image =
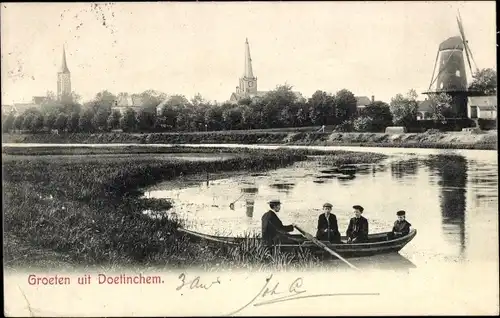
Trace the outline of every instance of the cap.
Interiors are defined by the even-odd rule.
[[[358,211],[363,212],[364,210],[365,209],[361,206],[359,205],[355,205],[354,204],[353,209],[360,210]]]
[[[323,207],[327,207],[332,208],[333,207],[331,203],[324,203]]]
[[[405,211],[401,210],[396,213],[398,217],[399,216],[404,216],[405,215]]]
[[[272,200],[271,200],[267,203],[270,204],[281,204],[280,200],[278,199],[274,199]]]

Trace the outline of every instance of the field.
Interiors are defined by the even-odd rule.
[[[93,155],[90,159],[86,157],[84,148],[75,150],[42,148],[19,149],[3,148],[4,250],[4,262],[7,267],[29,267],[80,266],[155,266],[160,264],[172,267],[200,266],[210,268],[224,264],[232,266],[283,266],[293,264],[305,266],[319,262],[316,258],[306,253],[293,255],[270,252],[258,243],[232,248],[191,243],[182,233],[176,230],[184,221],[168,217],[168,211],[172,203],[166,200],[142,198],[141,188],[164,180],[175,180],[179,175],[216,178],[236,172],[262,171],[285,166],[301,160],[307,160],[307,155],[314,155],[320,152],[279,149],[273,152],[257,150],[228,150],[223,153],[216,149],[154,148],[149,149],[153,155],[146,157],[147,148],[121,147],[113,150],[104,148],[93,149]],[[327,155],[331,164],[363,163],[378,162],[386,157],[382,155],[339,151]],[[154,211],[159,217],[155,219],[142,213],[146,209]],[[193,156],[200,159],[209,156],[211,160],[192,160]]]

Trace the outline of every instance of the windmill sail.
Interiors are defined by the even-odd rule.
[[[473,56],[472,51],[465,36],[465,33],[461,17],[459,10],[458,12],[457,21],[461,36],[463,41],[467,59],[471,73],[473,73],[473,72],[470,60],[471,59],[474,64],[476,73],[478,70],[478,68]]]
[[[464,42],[464,47],[468,64],[472,74],[472,71],[473,73],[469,54],[469,52],[467,42],[463,29],[463,27],[459,19],[459,17],[457,17],[457,21],[459,29],[462,38],[463,44]]]

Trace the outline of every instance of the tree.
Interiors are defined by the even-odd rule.
[[[156,113],[146,109],[142,109],[137,112],[137,122],[138,128],[142,131],[146,131],[151,130],[154,126],[156,119]]]
[[[94,113],[98,113],[100,109],[102,112],[106,112],[110,113],[112,108],[114,104],[117,99],[116,95],[106,90],[97,93],[93,100],[92,100]]]
[[[450,115],[451,109],[452,97],[444,92],[439,94],[431,94],[429,97],[430,104],[429,106],[432,119],[437,120],[443,120]]]
[[[67,115],[63,113],[60,113],[57,118],[54,124],[54,128],[58,130],[58,132],[59,132],[63,131],[66,127],[67,121]]]
[[[335,97],[323,91],[317,90],[311,97],[308,102],[310,110],[309,112],[309,116],[313,124],[318,124],[323,125],[334,124],[336,115],[336,105]]]
[[[52,130],[54,125],[57,118],[56,114],[52,112],[47,114],[44,117],[44,126],[49,132]]]
[[[265,94],[262,100],[256,102],[262,104],[262,117],[263,123],[265,128],[274,128],[283,126],[283,124],[280,117],[282,109],[288,106],[292,105],[297,101],[297,97],[292,90],[292,86],[286,84],[282,85],[278,85],[275,89],[270,91]]]
[[[357,112],[357,101],[353,93],[346,89],[342,89],[336,93],[335,98],[336,114],[337,122],[342,122],[351,119]]]
[[[485,95],[497,95],[497,72],[491,68],[487,68],[478,71],[473,74],[473,80],[469,87],[470,90],[478,91]]]
[[[97,130],[102,131],[106,131],[107,129],[107,120],[110,114],[110,109],[104,108],[100,107],[102,108],[97,109],[97,111],[92,118],[92,127]]]
[[[31,125],[31,131],[34,133],[38,132],[43,129],[44,125],[44,118],[42,114],[40,113],[33,115],[33,119]]]
[[[32,113],[29,113],[25,115],[24,120],[22,125],[22,129],[27,130],[31,130],[32,126],[31,127],[34,116]]]
[[[122,116],[120,112],[121,111],[115,110],[112,111],[107,120],[107,125],[108,129],[116,129],[118,128],[120,124],[120,120]]]
[[[299,102],[297,105],[296,120],[296,125],[299,127],[303,126],[308,125],[310,121],[308,119],[309,117],[307,111],[307,104],[303,102]]]
[[[7,116],[2,124],[2,128],[3,132],[9,132],[12,128],[13,130],[14,124],[15,116],[13,113],[9,113],[9,115]]]
[[[20,114],[15,117],[13,124],[13,128],[17,130],[21,130],[23,125],[24,119],[24,115]]]
[[[142,103],[142,108],[147,110],[148,111],[156,113],[156,107],[160,104],[165,100],[167,99],[167,94],[164,93],[159,91],[153,90],[147,90],[142,93],[138,95],[140,96]]]
[[[77,132],[78,132],[79,128],[80,116],[79,112],[72,112],[67,120],[66,127],[67,125],[67,130],[72,133]]]
[[[406,96],[399,94],[392,98],[390,104],[390,110],[392,114],[393,118],[393,124],[407,127],[416,121],[418,109],[417,95],[416,91],[412,89],[408,92]]]
[[[371,103],[361,110],[360,117],[362,117],[369,120],[370,124],[370,131],[377,132],[384,132],[385,128],[391,125],[393,118],[390,110],[390,106],[386,103],[380,101],[376,101]],[[356,130],[356,120],[354,124]]]
[[[226,127],[226,129],[232,130],[233,129],[237,129],[241,128],[242,120],[242,109],[239,107],[234,107],[232,108],[226,108],[223,112],[222,116]]]
[[[120,125],[121,129],[125,132],[135,131],[137,127],[137,123],[136,114],[135,110],[129,108],[127,109],[126,109],[123,116],[120,121]]]
[[[80,115],[78,126],[80,131],[83,132],[91,132],[93,131],[95,127],[93,125],[93,119],[95,115],[93,109],[89,108],[83,111]]]

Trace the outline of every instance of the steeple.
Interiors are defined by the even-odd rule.
[[[72,91],[71,86],[71,74],[67,66],[65,50],[65,48],[63,45],[63,51],[61,68],[57,74],[57,95],[59,100],[64,100],[62,99],[70,96]]]
[[[63,46],[63,51],[62,62],[60,72],[63,73],[70,73],[70,72],[67,66],[65,50],[64,44]]]
[[[248,38],[246,38],[245,49],[245,69],[244,78],[254,78],[253,73],[252,66],[252,62],[250,54],[249,44],[248,42]]]

